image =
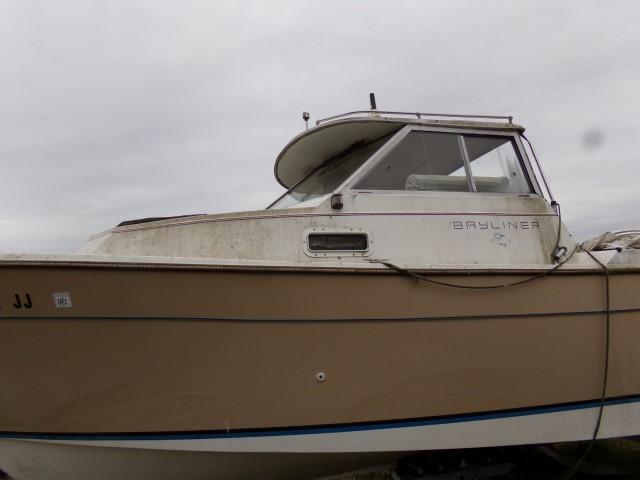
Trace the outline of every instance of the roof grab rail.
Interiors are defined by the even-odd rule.
[[[416,112],[386,111],[371,109],[373,110],[362,110],[349,112],[317,120],[316,122],[316,126],[329,121],[356,115],[364,115],[378,116],[381,114],[390,115],[413,116],[417,117],[417,119],[422,119],[422,117],[433,117],[456,118],[481,119],[503,120],[507,120],[509,124],[513,124],[513,116],[483,115],[457,114],[432,113]]]

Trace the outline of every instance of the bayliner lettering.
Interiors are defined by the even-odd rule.
[[[537,221],[481,221],[467,220],[465,221],[462,220],[458,221],[449,222],[453,230],[527,230],[540,229],[540,223]]]

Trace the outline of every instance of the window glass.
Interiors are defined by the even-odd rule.
[[[310,174],[300,183],[294,187],[269,208],[286,208],[331,193],[359,168],[368,158],[380,148],[389,137],[387,135],[374,141],[350,147],[341,154],[326,162]]]
[[[388,190],[455,191],[471,191],[471,183],[467,176],[463,153],[465,147],[469,160],[470,173],[477,192],[510,193],[532,193],[532,187],[524,171],[512,138],[504,136],[468,135],[419,131],[412,131],[397,145],[355,185],[355,189]]]
[[[428,190],[469,191],[469,183],[466,176],[458,135],[454,134],[414,131],[409,134],[397,145],[364,177],[354,187],[358,189],[387,190]]]
[[[532,189],[523,171],[513,143],[512,139],[507,137],[465,136],[464,139],[469,158],[471,171],[477,191],[482,192],[521,193],[531,193]]]

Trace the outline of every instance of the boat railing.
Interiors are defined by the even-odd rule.
[[[339,119],[347,118],[349,117],[366,115],[371,117],[381,115],[390,116],[415,117],[420,120],[432,117],[454,119],[471,119],[494,120],[506,120],[509,124],[513,123],[513,116],[493,115],[481,115],[459,114],[432,113],[420,112],[385,111],[381,110],[360,110],[345,113],[317,120],[316,125]]]

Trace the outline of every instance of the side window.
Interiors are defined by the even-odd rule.
[[[435,191],[514,193],[531,193],[533,189],[524,171],[512,137],[508,136],[470,135],[421,131],[412,131],[355,184],[354,188],[368,190],[402,190]]]
[[[470,167],[477,192],[523,193],[531,193],[532,189],[524,173],[514,146],[512,139],[508,137],[464,136],[465,144],[469,158]]]
[[[454,134],[414,131],[409,134],[392,150],[364,177],[354,187],[358,189],[387,190],[430,190],[469,191],[469,186],[459,143],[459,136]]]

